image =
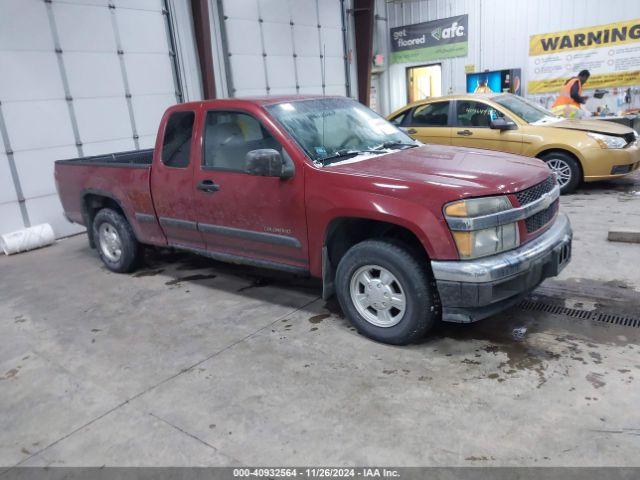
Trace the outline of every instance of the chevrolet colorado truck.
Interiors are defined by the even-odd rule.
[[[89,241],[110,271],[131,272],[140,261],[143,245],[178,248],[223,261],[275,269],[321,278],[324,299],[335,293],[346,316],[360,332],[383,343],[406,344],[422,338],[437,321],[470,322],[485,318],[514,304],[546,278],[556,275],[570,261],[572,233],[568,217],[558,212],[559,187],[556,177],[542,161],[512,154],[459,147],[421,144],[358,102],[346,98],[299,96],[215,100],[174,105],[163,114],[154,149],[59,161],[55,165],[56,185],[68,220],[87,226]]]

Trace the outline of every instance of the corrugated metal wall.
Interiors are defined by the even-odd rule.
[[[530,35],[608,23],[640,17],[640,0],[466,0],[376,0],[376,9],[379,16],[377,32],[379,45],[385,47],[386,58],[389,58],[389,28],[433,20],[467,13],[469,17],[469,56],[440,60],[443,70],[443,91],[463,92],[465,88],[465,65],[474,64],[477,71],[510,68],[521,68],[525,87],[527,79],[528,43]],[[388,113],[406,104],[406,89],[405,68],[425,62],[389,65],[382,78],[387,90],[383,98],[384,112]]]

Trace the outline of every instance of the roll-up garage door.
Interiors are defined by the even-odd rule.
[[[181,100],[165,1],[158,0],[1,0],[0,5],[0,188],[0,234],[44,222],[51,223],[58,237],[81,230],[65,221],[56,193],[53,175],[54,160],[152,147],[161,116],[166,107]]]
[[[218,0],[218,11],[221,17],[223,48],[226,58],[227,82],[230,96],[237,97],[256,95],[307,94],[348,95],[348,79],[345,68],[345,52],[343,36],[343,2],[339,0]]]

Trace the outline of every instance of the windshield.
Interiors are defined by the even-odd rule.
[[[279,121],[305,151],[314,162],[325,163],[326,159],[341,158],[347,153],[370,152],[394,146],[415,145],[414,141],[407,135],[371,110],[357,102],[347,98],[319,98],[307,100],[300,100],[267,106],[267,110]]]
[[[557,116],[540,106],[524,98],[513,95],[502,95],[491,98],[493,101],[509,110],[524,120],[529,123],[542,123],[553,122],[559,120]]]

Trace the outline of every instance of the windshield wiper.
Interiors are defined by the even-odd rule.
[[[411,148],[419,146],[415,143],[407,143],[400,141],[387,141],[376,147],[375,146],[375,150],[389,149],[392,148],[397,147],[399,148],[404,147]]]
[[[354,157],[363,153],[373,153],[377,154],[384,153],[378,150],[364,149],[360,150],[350,149],[342,149],[327,157],[318,160],[324,166],[328,165],[332,160],[350,158]]]

